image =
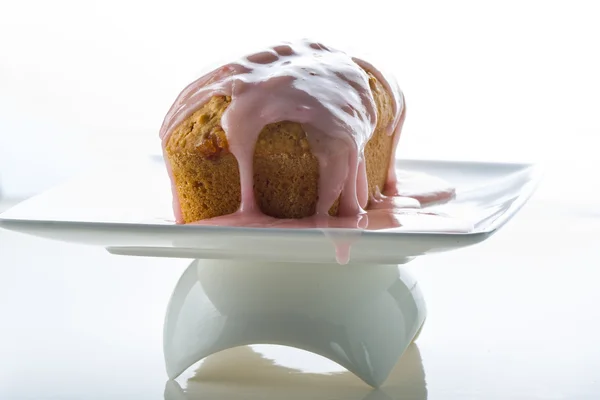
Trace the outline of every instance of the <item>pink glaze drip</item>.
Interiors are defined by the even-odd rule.
[[[364,155],[364,148],[372,136],[377,122],[376,108],[366,71],[372,72],[393,97],[394,118],[387,128],[389,133],[398,136],[403,106],[403,98],[397,85],[365,61],[354,59],[344,53],[310,41],[302,41],[297,43],[285,43],[248,56],[210,72],[185,88],[166,115],[160,133],[164,148],[172,131],[181,123],[214,96],[222,95],[231,96],[231,102],[222,118],[222,126],[228,138],[229,150],[237,159],[240,171],[241,205],[238,214],[253,214],[257,211],[253,187],[253,160],[256,141],[263,127],[274,122],[291,121],[302,124],[314,155],[319,161],[319,194],[316,209],[316,215],[326,215],[336,199],[340,197],[339,216],[349,216],[363,213],[368,201],[368,187]],[[178,224],[183,222],[176,190],[173,188],[175,214]],[[174,180],[169,169],[172,185]],[[389,174],[393,175],[393,164]]]
[[[206,226],[234,226],[260,228],[321,229],[334,246],[336,259],[339,264],[348,264],[352,244],[359,239],[363,230],[388,230],[416,232],[447,232],[466,233],[473,229],[472,224],[459,218],[430,211],[426,206],[452,200],[454,196],[454,189],[445,181],[425,174],[400,172],[397,188],[405,190],[408,197],[400,195],[395,190],[381,194],[378,189],[369,204],[369,209],[360,214],[338,217],[331,217],[327,215],[317,215],[301,219],[280,219],[267,216],[256,210],[252,212],[239,212],[196,222],[194,224]]]
[[[401,228],[412,231],[467,231],[472,227],[457,218],[434,213],[426,209],[428,205],[450,201],[454,196],[454,189],[444,180],[424,174],[403,172],[399,176],[400,180],[398,186],[403,187],[405,182],[411,191],[407,196],[387,191],[385,195],[377,191],[371,199],[369,209],[359,214],[336,217],[332,217],[328,215],[317,215],[301,219],[281,219],[268,216],[257,210],[250,212],[238,211],[234,213],[195,222],[192,224],[208,226],[234,226],[260,228],[279,228],[356,229],[357,231]],[[432,221],[436,221],[432,217],[439,217],[437,226],[430,224],[423,226],[401,221],[406,216],[425,216]]]
[[[406,114],[406,104],[403,94],[399,89],[398,85],[394,78],[390,75],[385,76],[382,72],[378,70],[371,64],[363,60],[356,58],[352,59],[362,68],[372,73],[392,96],[394,117],[392,122],[388,127],[388,134],[393,135],[393,141],[391,158],[386,181],[386,187],[393,187],[397,184],[396,173],[394,162],[400,137]]]
[[[471,224],[458,218],[430,211],[426,208],[422,208],[402,199],[400,202],[392,201],[386,202],[357,216],[336,217],[326,216],[315,216],[299,219],[280,219],[268,216],[261,213],[244,213],[239,211],[235,213],[199,221],[192,223],[193,225],[210,226],[231,226],[255,228],[303,229],[323,229],[327,236],[336,243],[340,238],[334,234],[336,229],[353,230],[358,234],[365,230],[389,230],[417,232],[468,232],[473,228]],[[400,206],[403,202],[407,207]],[[342,232],[347,236],[348,232]]]
[[[334,244],[338,263],[348,263],[352,243],[359,238],[362,230],[384,230],[389,229],[409,231],[467,232],[472,228],[469,224],[451,217],[431,213],[421,207],[431,202],[449,201],[454,195],[454,188],[442,180],[422,175],[397,175],[394,161],[397,146],[406,113],[404,98],[396,82],[386,77],[370,64],[314,42],[303,41],[296,43],[285,43],[248,56],[219,68],[198,79],[183,90],[165,117],[160,133],[164,151],[169,136],[175,128],[215,96],[231,96],[231,102],[220,121],[228,139],[229,149],[238,161],[241,187],[241,205],[239,210],[232,214],[195,222],[199,225],[235,226],[273,228],[320,228]],[[315,216],[303,219],[277,219],[264,215],[256,205],[253,187],[253,160],[256,141],[264,125],[283,121],[292,121],[302,124],[314,155],[319,161],[319,194]],[[371,72],[392,96],[394,116],[387,128],[387,133],[394,136],[392,153],[384,193],[378,192],[369,199],[364,149],[374,132],[377,121],[376,108],[366,71]],[[166,167],[172,182],[174,212],[177,223],[184,223],[170,164]],[[339,217],[330,217],[327,212],[340,196]],[[368,203],[371,209],[364,211]]]
[[[416,209],[421,208],[421,202],[415,198],[395,195],[387,196],[381,193],[378,187],[376,187],[376,193],[371,197],[369,207],[370,210],[381,209]]]
[[[455,188],[448,182],[442,179],[427,174],[401,171],[395,172],[395,184],[387,186],[385,192],[389,196],[411,198],[418,200],[421,204],[427,204],[443,202],[451,200],[455,195]]]

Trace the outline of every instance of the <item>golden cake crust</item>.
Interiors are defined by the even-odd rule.
[[[215,96],[178,126],[169,136],[165,149],[167,160],[170,164],[183,218],[186,223],[233,213],[239,209],[241,201],[241,187],[237,160],[228,150],[227,137],[221,126],[221,118],[232,99],[226,96]],[[318,192],[319,166],[317,158],[312,154],[306,135],[299,123],[284,121],[265,126],[259,135],[254,156],[254,188],[257,205],[264,214],[279,218],[301,218],[313,215],[317,204]],[[394,117],[392,96],[374,76],[369,73],[369,83],[377,108],[378,121],[374,134],[366,146],[365,155],[369,194],[374,195],[377,186],[382,190],[386,180],[393,147],[393,137],[387,134],[386,129]],[[329,211],[332,216],[337,214],[338,200]]]

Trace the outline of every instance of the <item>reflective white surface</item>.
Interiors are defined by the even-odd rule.
[[[374,390],[358,380],[354,376],[337,365],[299,350],[276,346],[246,346],[228,350],[204,361],[181,383],[177,381],[168,381],[165,388],[165,400],[216,399],[227,398],[260,399],[279,399],[288,397],[302,399],[345,399],[386,400],[398,398],[420,400],[427,399],[427,390],[421,357],[418,347],[413,344],[404,353],[401,360],[392,371],[384,387]],[[236,389],[230,390],[234,384]]]
[[[600,397],[600,292],[598,288],[600,257],[600,213],[593,197],[569,198],[555,188],[578,186],[571,180],[561,180],[573,175],[567,170],[546,179],[530,203],[500,232],[482,244],[450,253],[422,257],[405,266],[417,279],[427,301],[428,319],[415,347],[411,346],[378,393],[351,374],[323,359],[284,348],[235,349],[210,357],[176,381],[188,399],[216,398],[268,398],[361,399],[384,394],[389,398],[448,400],[478,399],[543,399],[594,400]],[[0,230],[0,399],[161,399],[182,393],[167,383],[162,347],[162,327],[169,297],[189,261],[112,256],[101,249],[44,240]]]

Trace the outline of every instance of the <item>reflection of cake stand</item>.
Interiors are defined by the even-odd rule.
[[[303,349],[323,356],[343,366],[372,386],[379,386],[386,378],[402,354],[413,340],[423,324],[425,317],[425,305],[417,285],[406,272],[395,265],[359,265],[271,263],[248,263],[241,261],[214,261],[198,260],[191,264],[181,278],[173,294],[166,316],[164,335],[164,348],[167,370],[170,378],[174,378],[201,359],[223,350],[248,344],[279,344]]]
[[[171,214],[169,184],[162,161],[129,160],[126,166],[84,177],[23,202],[0,216],[0,227],[53,239],[103,246],[113,254],[196,259],[182,277],[172,297],[165,324],[165,355],[169,376],[173,378],[200,359],[224,349],[246,344],[271,343],[298,347],[324,356],[347,368],[372,386],[381,384],[402,353],[415,337],[425,318],[424,304],[417,287],[398,265],[417,256],[460,248],[481,242],[498,230],[526,203],[539,181],[539,169],[527,164],[505,164],[432,161],[402,161],[397,165],[404,170],[427,173],[452,182],[456,187],[456,199],[435,210],[464,218],[473,223],[475,230],[464,234],[385,231],[352,231],[321,229],[258,229],[175,225],[167,220]],[[336,265],[332,234],[352,239],[349,265]]]

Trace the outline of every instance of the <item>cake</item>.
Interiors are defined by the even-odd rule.
[[[160,133],[166,165],[172,183],[174,211],[177,223],[189,223],[235,213],[246,214],[263,214],[274,218],[297,219],[316,215],[347,216],[359,214],[365,210],[373,196],[395,180],[393,160],[405,113],[403,97],[396,83],[366,62],[319,43],[304,40],[297,42],[280,44],[223,66],[198,79],[183,90],[165,117]]]

